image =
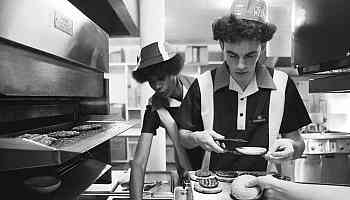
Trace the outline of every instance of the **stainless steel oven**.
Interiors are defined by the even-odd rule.
[[[0,5],[0,176],[1,198],[18,199],[33,199],[48,198],[48,196],[29,189],[24,183],[28,178],[38,176],[53,176],[62,181],[59,188],[49,195],[49,199],[74,199],[91,184],[98,180],[105,183],[110,182],[110,139],[133,126],[130,122],[105,122],[97,120],[92,116],[109,114],[108,89],[108,80],[104,79],[104,73],[108,71],[108,35],[99,27],[91,21],[66,0],[55,1],[39,0],[34,1],[20,0],[1,0]],[[56,139],[54,143],[47,143],[26,138],[24,134],[45,137],[50,133],[58,131],[69,131],[77,125],[100,124],[98,129],[86,131],[80,131],[78,135],[65,139]]]

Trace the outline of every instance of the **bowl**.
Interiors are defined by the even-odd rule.
[[[46,194],[46,193],[50,193],[56,190],[60,187],[61,183],[61,180],[53,176],[34,176],[36,177],[31,177],[27,179],[24,181],[24,185],[30,189],[39,193]]]

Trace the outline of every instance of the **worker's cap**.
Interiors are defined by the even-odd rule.
[[[229,11],[231,13],[229,14],[234,14],[238,19],[242,19],[251,20],[263,23],[267,23],[267,4],[265,0],[234,0]]]
[[[182,69],[184,62],[183,58],[180,54],[176,52],[175,48],[166,43],[160,42],[154,42],[142,48],[138,57],[137,58],[137,69],[132,72],[133,78],[140,83],[147,82],[152,75],[158,77],[160,76],[175,75],[179,74]]]
[[[140,53],[138,57],[137,58],[137,70],[142,70],[148,67],[162,62],[167,61],[174,57],[176,53],[175,49],[170,46],[169,44],[162,42],[154,42],[142,48]]]

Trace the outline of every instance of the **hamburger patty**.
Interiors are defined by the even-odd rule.
[[[28,139],[33,141],[38,142],[45,145],[49,146],[55,142],[57,141],[57,139],[49,136],[46,134],[25,134],[18,137],[19,138],[23,138]]]
[[[56,138],[66,138],[78,136],[80,133],[77,131],[55,131],[57,132],[52,132],[48,134],[48,136]]]
[[[83,125],[77,126],[72,128],[73,131],[85,131],[98,129],[103,127],[102,126],[101,124],[85,124],[87,125]]]

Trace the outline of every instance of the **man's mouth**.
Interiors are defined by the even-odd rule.
[[[241,74],[245,74],[249,72],[245,71],[237,71],[234,73]]]
[[[167,91],[165,90],[166,91],[162,90],[157,91],[158,94],[165,96],[167,96]]]

